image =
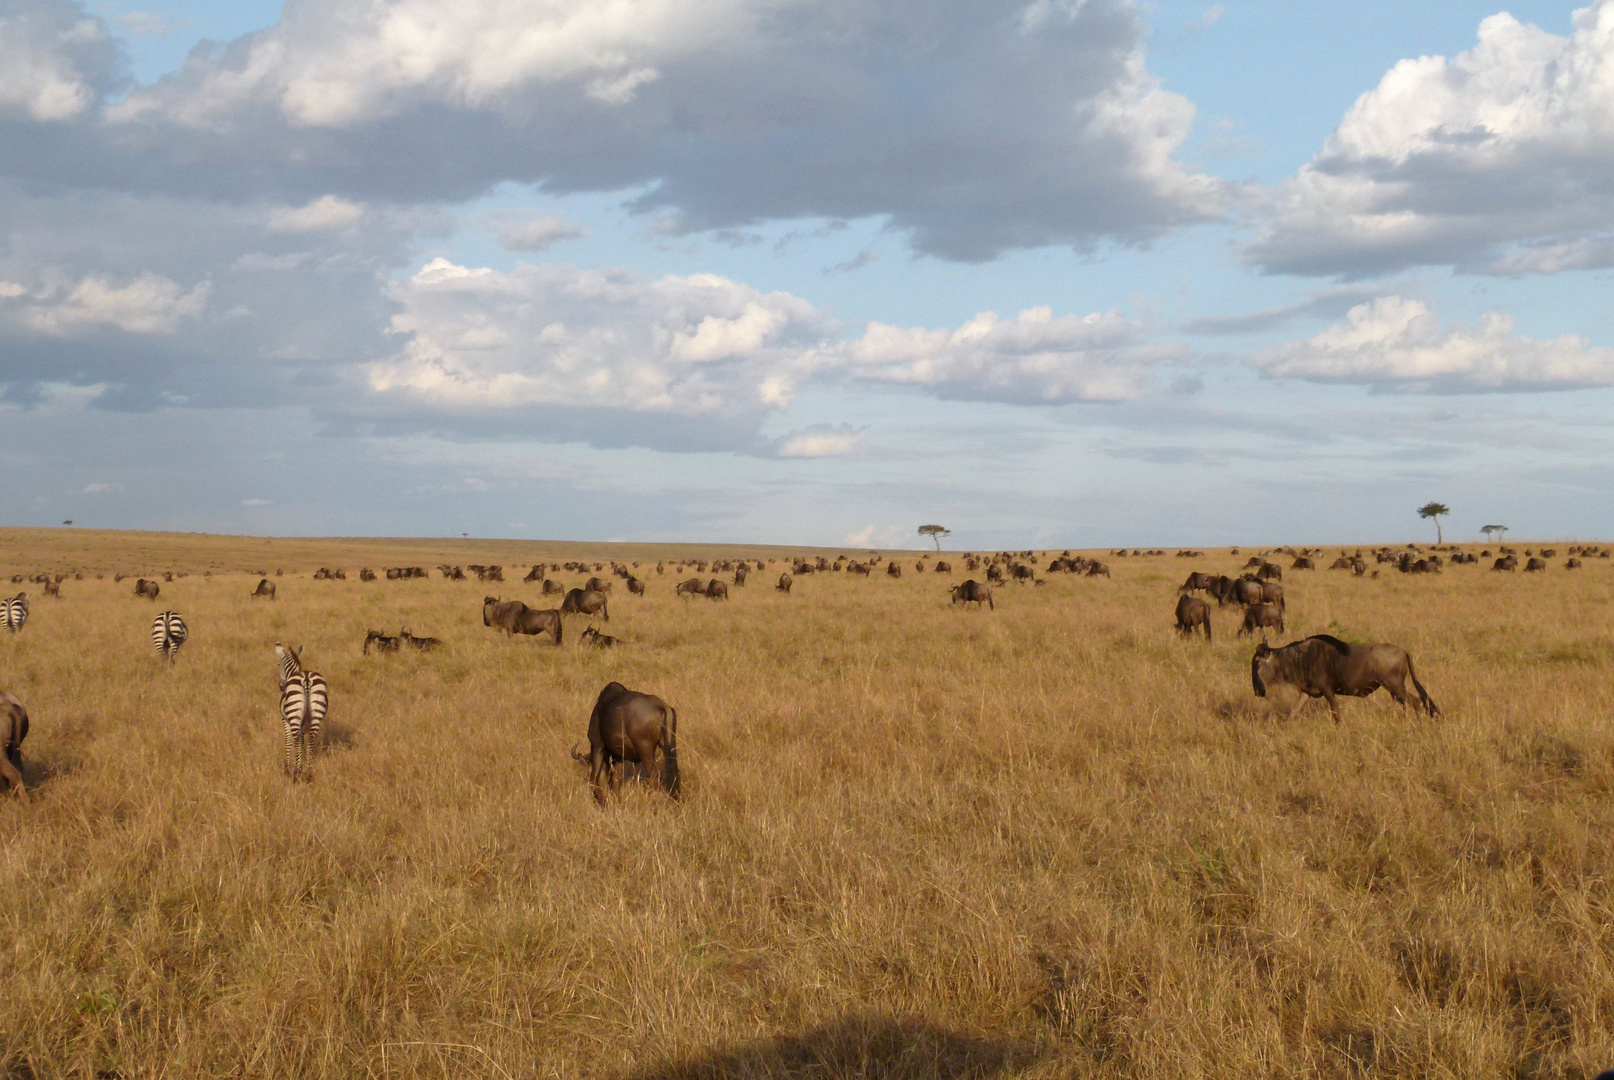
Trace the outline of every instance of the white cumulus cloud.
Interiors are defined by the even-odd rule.
[[[1476,47],[1449,59],[1435,55],[1401,61],[1353,105],[1314,160],[1277,194],[1273,213],[1250,248],[1250,257],[1273,271],[1326,274],[1371,274],[1415,264],[1444,264],[1509,273],[1536,272],[1609,264],[1608,224],[1614,215],[1614,109],[1614,0],[1600,0],[1574,13],[1572,35],[1562,38],[1502,13],[1481,22]]]
[[[183,320],[199,316],[205,307],[211,286],[204,280],[188,290],[163,275],[147,273],[119,286],[99,276],[88,276],[67,290],[48,290],[36,296],[36,302],[21,310],[22,323],[39,333],[66,337],[91,326],[106,325],[134,334],[157,334],[173,332]]]
[[[1351,309],[1345,321],[1305,340],[1286,343],[1257,354],[1251,363],[1264,374],[1273,378],[1359,384],[1440,393],[1463,393],[1565,389],[1614,385],[1614,349],[1592,346],[1574,334],[1541,341],[1516,334],[1514,319],[1497,313],[1484,314],[1476,327],[1454,322],[1443,327],[1437,315],[1423,302],[1389,295]]]
[[[0,114],[14,110],[38,122],[66,121],[79,116],[98,100],[101,90],[90,71],[108,56],[113,46],[103,26],[96,20],[84,17],[76,5],[67,3],[14,4],[0,10]]]
[[[272,231],[292,233],[313,232],[346,227],[358,221],[364,215],[364,206],[332,195],[326,195],[303,206],[277,210],[270,214],[268,225]]]
[[[817,458],[844,456],[854,453],[862,444],[862,433],[844,426],[836,427],[821,425],[784,435],[778,442],[777,455],[784,458]]]
[[[509,227],[500,232],[500,242],[508,251],[537,252],[545,251],[555,243],[585,236],[588,232],[583,226],[557,217],[545,216]]]

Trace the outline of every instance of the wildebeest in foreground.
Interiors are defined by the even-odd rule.
[[[276,598],[276,586],[266,578],[261,578],[257,586],[251,596],[254,599],[261,597],[265,597],[272,600]]]
[[[1256,647],[1251,664],[1252,686],[1256,696],[1265,698],[1273,686],[1289,686],[1300,692],[1287,717],[1292,720],[1307,697],[1324,697],[1337,724],[1342,719],[1336,696],[1365,697],[1383,686],[1399,704],[1421,707],[1432,717],[1439,715],[1439,709],[1417,678],[1409,654],[1398,646],[1383,643],[1351,645],[1329,635],[1316,635],[1273,650],[1264,641]],[[1409,681],[1417,696],[1416,702],[1406,688]]]
[[[989,586],[968,578],[966,581],[950,590],[952,604],[975,602],[978,606],[982,603],[987,604],[990,609],[995,610],[992,590]]]
[[[675,595],[680,597],[689,596],[705,595],[707,584],[699,579],[691,578],[679,583],[675,588]]]
[[[609,621],[608,602],[605,593],[593,590],[571,589],[564,598],[560,610],[563,614],[583,614],[591,616],[601,614],[605,621]]]
[[[21,757],[20,748],[28,733],[29,719],[26,710],[18,699],[9,693],[0,692],[0,779],[4,779],[6,788],[15,788],[16,794],[26,803],[28,798],[21,770]]]
[[[614,792],[619,784],[613,768],[617,763],[634,762],[647,771],[658,771],[663,791],[676,800],[680,795],[680,783],[677,756],[677,712],[659,698],[627,689],[614,680],[601,691],[590,718],[588,732],[590,751],[586,757],[573,748],[573,759],[589,764],[589,777],[597,803],[606,803],[604,781],[608,780]],[[659,769],[655,768],[658,747],[662,755]]]
[[[776,585],[776,589],[785,593],[788,595],[791,591],[793,584],[793,576],[788,572],[782,572]]]
[[[1192,636],[1196,628],[1202,628],[1207,642],[1211,641],[1211,623],[1208,605],[1201,599],[1184,594],[1179,597],[1175,612],[1176,628],[1184,637]]]
[[[157,581],[139,578],[134,589],[134,596],[152,599],[156,599],[161,591]]]
[[[1248,636],[1260,628],[1264,641],[1266,628],[1274,628],[1281,633],[1285,630],[1283,609],[1276,605],[1264,602],[1250,605],[1245,611],[1243,622],[1238,634],[1240,636]]]
[[[553,643],[558,646],[562,643],[563,631],[561,612],[557,609],[534,610],[518,600],[502,601],[488,595],[484,600],[484,625],[502,629],[508,634],[536,635],[547,632],[551,634]]]
[[[712,578],[707,585],[706,594],[709,599],[718,600],[716,599],[729,600],[729,595],[728,588],[726,584],[718,579]]]

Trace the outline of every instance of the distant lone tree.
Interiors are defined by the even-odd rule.
[[[918,527],[917,532],[921,535],[930,537],[935,543],[937,551],[940,552],[940,538],[950,535],[950,530],[938,524],[927,524]]]
[[[1493,524],[1489,524],[1482,527],[1480,531],[1490,539],[1494,534],[1504,537],[1509,528],[1505,525]]]
[[[1450,511],[1445,504],[1438,502],[1429,502],[1417,510],[1420,518],[1434,520],[1437,527],[1437,544],[1443,544],[1443,536],[1439,520],[1441,516],[1448,515]]]

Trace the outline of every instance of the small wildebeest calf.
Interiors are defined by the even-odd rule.
[[[0,692],[0,779],[4,779],[6,788],[14,787],[18,796],[26,803],[28,798],[21,770],[21,755],[20,748],[29,731],[29,720],[26,710],[18,699],[9,693]]]
[[[563,614],[583,614],[591,616],[601,614],[605,621],[609,621],[607,596],[602,592],[593,590],[571,589],[564,598],[560,610]]]
[[[156,599],[160,591],[157,581],[138,578],[134,591],[134,596]]]
[[[616,646],[619,642],[617,638],[602,634],[591,625],[583,631],[581,637],[582,643],[598,648],[608,648]]]
[[[251,596],[254,599],[261,597],[265,597],[272,600],[276,598],[276,586],[266,578],[261,578],[260,581]]]
[[[1241,628],[1238,632],[1239,637],[1249,635],[1260,629],[1264,641],[1266,627],[1276,628],[1281,634],[1285,630],[1283,609],[1276,605],[1262,602],[1250,605],[1246,610]]]
[[[968,578],[966,581],[950,590],[951,600],[953,604],[974,602],[978,605],[984,602],[988,605],[990,609],[995,610],[992,590],[989,586]]]
[[[793,584],[793,576],[788,572],[782,572],[776,586],[776,590],[785,592],[788,596],[790,592]]]
[[[442,640],[431,636],[415,637],[407,627],[400,630],[399,639],[400,644],[425,652],[438,648],[442,645]]]
[[[1432,717],[1440,715],[1437,706],[1417,678],[1409,655],[1403,649],[1387,643],[1351,645],[1329,635],[1316,635],[1274,650],[1264,642],[1256,646],[1251,665],[1253,691],[1259,697],[1266,697],[1271,687],[1287,685],[1300,692],[1287,717],[1292,720],[1307,697],[1325,699],[1337,724],[1342,719],[1336,696],[1365,697],[1383,686],[1399,704],[1421,707]],[[1407,690],[1408,681],[1416,692],[1416,702]]]
[[[1201,599],[1184,594],[1179,597],[1176,609],[1176,627],[1179,633],[1186,637],[1192,635],[1197,627],[1202,627],[1208,643],[1211,639],[1211,624],[1208,605]]]
[[[689,596],[705,595],[707,584],[699,579],[692,578],[679,583],[675,589],[675,595],[680,597]]]
[[[614,680],[601,691],[590,718],[588,732],[590,751],[586,757],[573,748],[573,759],[589,764],[589,777],[597,803],[604,805],[606,801],[604,782],[608,779],[613,792],[617,789],[618,781],[613,765],[632,761],[645,770],[659,772],[661,787],[671,797],[676,800],[681,792],[677,758],[677,712],[659,698],[627,689]],[[654,768],[658,747],[662,758],[659,769]]]
[[[561,612],[557,609],[534,610],[518,600],[504,601],[490,596],[484,598],[484,625],[503,629],[508,634],[536,635],[550,632],[554,644],[558,646],[562,643],[563,631]]]
[[[400,645],[400,638],[384,635],[381,631],[369,630],[363,644],[362,651],[365,656],[369,654],[372,643],[376,646],[378,652],[397,652]]]
[[[729,595],[728,588],[726,584],[718,579],[714,578],[708,582],[706,589],[706,594],[709,599],[718,600],[716,599],[729,600]]]

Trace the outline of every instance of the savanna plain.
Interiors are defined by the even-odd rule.
[[[1179,639],[1171,623],[1178,585],[1191,569],[1234,574],[1249,553],[1112,558],[1110,580],[1044,573],[1046,584],[998,587],[995,612],[953,607],[946,589],[965,573],[884,575],[812,574],[777,592],[787,550],[459,541],[299,540],[0,529],[0,573],[66,572],[59,601],[28,584],[33,612],[22,633],[0,635],[0,686],[26,704],[33,726],[22,752],[30,800],[0,796],[0,1077],[53,1077],[1584,1077],[1614,1063],[1614,561],[1524,575],[1455,565],[1434,576],[1285,570],[1289,632],[1403,645],[1443,714],[1430,719],[1387,698],[1344,699],[1342,724],[1313,702],[1290,722],[1251,692],[1251,639],[1235,637],[1236,608],[1213,609],[1214,641]],[[613,679],[677,707],[682,799],[632,782],[600,809],[569,749],[583,743],[594,696]],[[483,627],[483,595],[554,606],[520,578],[530,563],[638,561],[648,596],[610,595],[611,651],[579,645],[586,617],[568,617],[562,646]],[[273,642],[297,643],[330,684],[329,745],[301,784],[284,775]],[[678,558],[775,559],[723,602],[674,597]],[[360,566],[502,563],[508,582],[356,580]],[[152,616],[179,609],[192,635],[169,669],[150,645]],[[444,638],[434,653],[362,654],[367,629]],[[176,573],[153,603],[113,575]],[[279,587],[276,601],[248,598],[261,570]],[[318,566],[342,567],[347,581],[312,580]]]

